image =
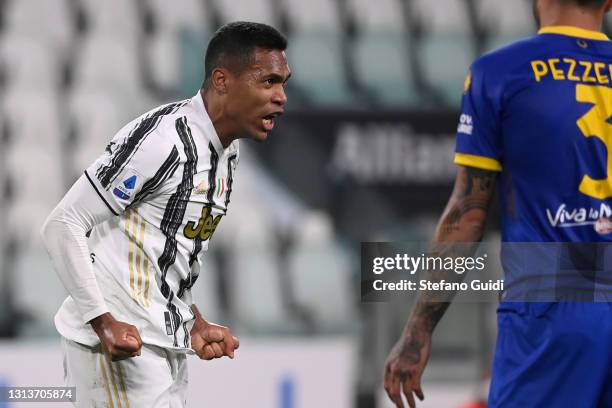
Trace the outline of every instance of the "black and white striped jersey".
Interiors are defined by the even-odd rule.
[[[100,197],[116,216],[94,228],[87,243],[94,254],[94,268],[97,280],[111,313],[118,319],[136,325],[144,342],[167,348],[190,349],[189,333],[194,320],[190,307],[192,303],[191,290],[200,272],[201,259],[230,202],[232,186],[239,157],[237,140],[223,148],[199,93],[191,99],[162,106],[143,115],[122,128],[111,141],[106,150],[84,173]],[[74,302],[69,296],[56,315],[57,328],[65,338],[86,344],[97,344],[99,340],[89,325],[83,325]]]

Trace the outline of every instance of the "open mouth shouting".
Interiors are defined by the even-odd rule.
[[[275,118],[283,114],[283,111],[277,111],[263,117],[262,119],[262,123],[264,128],[267,132],[271,131],[274,127],[275,123]]]

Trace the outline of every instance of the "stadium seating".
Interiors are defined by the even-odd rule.
[[[287,52],[294,74],[290,82],[306,92],[312,104],[325,106],[334,105],[341,105],[352,99],[353,95],[347,81],[344,71],[344,62],[342,54],[342,45],[341,38],[334,33],[314,32],[298,32],[290,37],[291,46]]]
[[[341,333],[354,329],[357,321],[355,314],[356,292],[355,278],[352,274],[354,268],[351,264],[347,252],[339,246],[334,237],[332,222],[326,214],[316,212],[312,212],[302,217],[300,224],[296,226],[296,231],[294,244],[289,254],[289,274],[295,295],[297,304],[312,314],[317,330],[324,333]]]
[[[25,37],[12,33],[7,33],[0,38],[0,65],[5,77],[7,88],[36,88],[42,91],[51,91],[60,88],[61,72],[61,60],[57,58],[57,54],[52,49],[37,39],[30,37]]]
[[[158,87],[163,89],[174,90],[179,89],[179,81],[182,73],[181,68],[185,62],[181,60],[182,54],[181,32],[170,31],[172,32],[159,32],[149,38],[145,45],[144,56],[146,66],[150,73],[152,82]]]
[[[137,47],[128,41],[123,41],[121,36],[98,34],[100,35],[91,35],[86,38],[79,50],[74,71],[74,87],[113,89],[119,94],[126,94],[137,95],[143,92],[143,82],[137,57]]]
[[[205,33],[188,31],[183,31],[180,36],[180,61],[178,81],[178,92],[181,98],[188,98],[194,95],[196,90],[202,85],[204,73],[204,52],[208,39]]]
[[[29,201],[46,206],[50,211],[60,199],[65,189],[65,184],[63,174],[62,163],[58,162],[59,149],[53,149],[47,146],[46,150],[34,151],[28,146],[21,145],[7,150],[7,167],[8,175],[11,180],[12,198],[16,207]]]
[[[477,0],[476,7],[479,23],[489,34],[487,41],[485,45],[486,50],[491,50],[521,38],[530,36],[534,34],[536,30],[535,21],[531,7],[530,1],[524,0],[517,0],[510,2],[503,0]]]
[[[410,29],[406,17],[406,11],[398,0],[386,0],[379,2],[372,2],[361,0],[350,0],[348,4],[348,13],[358,30],[351,42],[351,54],[355,76],[357,83],[375,97],[377,102],[398,106],[414,105],[418,101],[418,96],[414,81],[412,58],[412,44],[409,33]],[[385,61],[385,73],[381,74],[380,61]]]
[[[472,0],[477,15],[470,15],[469,0],[377,0],[307,0],[182,0],[179,8],[165,0],[130,1],[122,0],[6,0],[0,3],[3,20],[0,36],[0,62],[3,82],[0,91],[0,127],[8,132],[1,140],[0,186],[9,193],[2,199],[2,217],[10,221],[3,237],[13,233],[21,244],[35,243],[42,221],[76,177],[101,153],[111,137],[125,123],[146,110],[168,100],[192,96],[201,83],[203,70],[202,58],[208,38],[220,23],[241,19],[267,22],[287,33],[290,45],[287,52],[293,73],[289,89],[295,88],[305,104],[289,103],[288,109],[369,107],[399,109],[422,106],[424,100],[436,97],[452,108],[457,108],[465,75],[483,34],[487,47],[533,31],[528,0]],[[326,330],[356,313],[346,284],[353,267],[346,262],[347,250],[339,246],[333,231],[319,240],[305,237],[292,243],[286,255],[287,269],[279,267],[279,246],[296,219],[307,213],[306,205],[288,193],[279,193],[275,178],[254,171],[254,167],[241,159],[239,182],[256,186],[241,196],[239,184],[232,199],[232,209],[213,244],[229,251],[230,310],[226,316],[215,290],[221,269],[212,258],[207,258],[193,294],[213,316],[233,317],[247,327],[263,332],[268,328],[296,333],[310,328],[286,307],[294,301],[313,313],[317,330]],[[17,253],[16,271],[25,271],[41,259],[34,248]],[[286,299],[280,282],[289,282],[294,288],[294,299]],[[32,310],[55,308],[52,304],[36,305],[32,298]],[[17,280],[21,292],[33,284],[27,280]],[[270,198],[264,205],[261,196]],[[249,179],[249,171],[258,176]]]
[[[293,73],[289,89],[297,88],[305,95],[310,103],[314,105],[344,105],[351,102],[354,96],[350,88],[347,78],[344,51],[345,38],[343,34],[343,22],[341,18],[338,3],[331,0],[315,0],[311,2],[304,2],[297,0],[289,0],[282,3],[282,12],[286,17],[288,26],[289,42],[287,53]]]
[[[433,2],[426,0],[415,0],[411,11],[414,19],[422,26],[423,34],[417,52],[421,70],[425,82],[428,88],[432,89],[436,96],[449,106],[458,106],[461,96],[463,80],[470,64],[476,55],[476,48],[474,36],[474,25],[471,20],[466,0],[446,0]]]
[[[111,138],[130,120],[141,113],[137,107],[121,103],[114,94],[81,88],[72,92],[69,96],[67,102],[68,111],[67,116],[69,130],[71,138],[72,159],[69,168],[71,179],[78,177],[95,159],[101,155]]]
[[[476,0],[476,8],[480,24],[485,26],[491,31],[496,34],[531,34],[536,30],[535,21],[530,1],[526,0],[518,0],[511,2],[500,0]]]
[[[382,0],[374,2],[366,0],[349,0],[347,3],[348,12],[359,28],[360,32],[393,32],[398,33],[405,32],[409,29],[406,22],[406,10],[402,5],[401,0]]]
[[[146,4],[150,7],[157,30],[165,34],[169,34],[179,32],[183,30],[202,31],[208,32],[212,30],[210,13],[201,0],[181,0],[180,7],[176,7],[176,5],[165,0],[149,0]]]
[[[225,269],[218,271],[222,274],[226,274],[229,300],[229,314],[238,325],[262,333],[266,331],[292,333],[303,330],[302,322],[292,316],[288,308],[292,300],[287,298],[281,280],[287,278],[288,272],[279,260],[280,246],[279,237],[286,231],[294,227],[295,221],[303,211],[296,199],[278,188],[277,182],[262,168],[249,144],[241,144],[239,169],[240,175],[232,186],[231,203],[228,216],[224,218],[215,234],[211,249],[225,258]],[[254,309],[253,304],[259,305]]]
[[[102,153],[110,138],[128,121],[156,105],[194,95],[202,82],[204,49],[211,35],[223,23],[241,19],[273,24],[289,38],[287,53],[293,76],[288,86],[287,117],[280,120],[272,139],[299,131],[305,136],[328,124],[325,120],[306,127],[284,120],[294,113],[349,111],[357,121],[361,111],[389,110],[407,117],[424,109],[457,111],[468,66],[480,54],[536,31],[529,0],[181,0],[0,0],[0,281],[0,336],[17,327],[20,337],[38,340],[47,337],[57,344],[52,318],[66,294],[40,242],[39,231],[46,217],[77,177]],[[355,188],[350,176],[339,182],[360,205],[354,211],[342,213],[343,200],[331,203],[337,217],[352,220],[350,242],[332,223],[328,215],[310,207],[323,201],[317,193],[300,198],[281,182],[288,174],[269,174],[248,141],[241,144],[241,155],[229,210],[203,259],[198,280],[192,290],[193,299],[208,320],[229,325],[238,336],[307,336],[297,347],[317,336],[347,337],[361,346],[353,359],[362,366],[351,368],[357,378],[346,379],[363,393],[380,386],[382,361],[395,340],[415,295],[411,293],[377,305],[359,304],[358,255],[343,244],[369,239],[422,242],[430,237],[437,221],[420,215],[395,225],[364,215],[375,207],[378,215],[396,211],[375,195],[392,186],[390,179]],[[461,378],[460,395],[471,393],[477,369],[473,361],[487,359],[487,336],[494,332],[495,322],[484,319],[483,312],[496,304],[455,304],[436,330],[433,361],[424,378],[429,406],[442,407],[458,406],[457,402],[435,400],[453,387],[447,380]],[[297,169],[305,161],[315,162],[311,147],[288,137],[291,153],[282,161]],[[305,395],[305,386],[290,357],[280,392]],[[321,175],[335,170],[331,167],[302,177],[316,189]],[[361,217],[378,227],[381,235],[365,236]],[[408,129],[407,137],[420,148],[421,128]],[[443,142],[442,146],[451,156],[452,142]],[[375,127],[387,127],[384,113]],[[452,375],[444,366],[450,359],[454,362]],[[612,31],[612,13],[608,14],[606,28]],[[340,184],[329,183],[319,189],[336,189]],[[14,379],[0,376],[0,386]],[[332,192],[329,197],[345,196],[346,192]],[[241,352],[250,353],[247,339]],[[483,370],[488,370],[490,361],[482,361]],[[277,159],[277,150],[265,158]],[[61,363],[51,365],[61,372]],[[422,171],[415,180],[424,181]]]
[[[88,31],[90,35],[101,36],[112,35],[117,40],[116,44],[136,43],[143,30],[142,11],[139,7],[141,3],[136,1],[112,0],[105,0],[104,7],[100,7],[100,2],[97,0],[79,0],[81,6],[84,13]]]
[[[50,263],[45,249],[38,242],[19,250],[19,254],[11,268],[11,274],[15,287],[22,289],[15,298],[15,308],[24,315],[24,319],[20,321],[19,334],[24,337],[37,338],[53,337],[57,336],[53,321],[54,316],[66,295],[66,291]],[[44,290],[44,295],[41,295],[41,290]]]
[[[272,232],[267,226],[263,218],[250,219],[248,229],[245,225],[237,235],[237,239],[234,243],[230,266],[231,308],[232,313],[237,323],[255,333],[289,333],[295,330],[295,323],[292,323],[286,311],[281,284],[281,270],[275,255],[277,247]]]
[[[212,17],[209,8],[204,7],[202,0],[186,0],[181,3],[181,7],[175,7],[165,0],[155,0],[145,3],[149,6],[153,19],[154,32],[144,39],[144,67],[155,89],[162,91],[163,95],[171,95],[177,91],[186,88],[190,89],[185,94],[190,96],[193,92],[192,86],[201,81],[202,69],[191,70],[185,73],[186,67],[191,67],[195,62],[197,68],[202,67],[204,41],[199,41],[195,43],[193,48],[186,43],[190,37],[199,37],[206,39],[214,28],[211,22]],[[196,58],[189,58],[190,54],[195,54]]]
[[[287,18],[290,32],[317,32],[340,33],[343,29],[339,12],[338,3],[332,0],[314,0],[307,2],[299,0],[287,0],[282,3],[283,7],[283,12]]]
[[[424,77],[427,82],[448,106],[459,106],[460,101],[463,91],[463,85],[470,65],[474,58],[474,54],[469,51],[473,49],[473,43],[467,36],[456,36],[448,34],[428,38],[421,51],[421,57]]]
[[[450,33],[468,35],[472,27],[468,12],[466,0],[440,0],[436,1],[426,0],[413,0],[411,3],[411,11],[413,18],[419,21],[427,32],[433,34],[445,34]]]
[[[406,41],[406,35],[401,32],[389,32],[387,33],[368,33],[356,38],[353,47],[354,68],[357,80],[361,85],[367,88],[369,92],[375,95],[382,104],[401,106],[413,106],[419,102],[418,92],[415,86],[411,58],[411,48]],[[380,61],[385,61],[384,75],[381,71]]]
[[[11,149],[7,154],[7,175],[11,194],[7,197],[9,200],[6,207],[6,214],[8,225],[4,232],[13,239],[21,246],[27,246],[39,241],[39,232],[44,220],[60,199],[65,190],[65,184],[61,167],[52,152],[32,154],[29,149]],[[30,166],[24,165],[29,162]]]
[[[58,53],[64,53],[73,41],[74,29],[74,18],[69,5],[69,0],[47,0],[43,1],[33,0],[9,0],[4,2],[5,6],[4,12],[5,20],[4,36],[29,38],[43,44],[53,52]]]
[[[14,88],[4,94],[0,106],[5,116],[4,125],[4,131],[9,132],[5,136],[8,140],[7,148],[14,146],[20,146],[24,148],[39,147],[35,151],[53,149],[57,154],[61,154],[61,148],[64,141],[63,132],[63,118],[59,105],[60,100],[56,94],[51,92],[45,92],[41,89],[32,88],[24,89]]]
[[[200,269],[200,273],[195,284],[191,290],[193,302],[196,304],[206,320],[214,322],[223,322],[227,321],[227,317],[221,307],[219,291],[219,272],[215,258],[211,252],[210,256],[206,256]]]
[[[219,15],[221,23],[226,23],[234,21],[251,21],[269,24],[274,26],[278,26],[278,17],[275,13],[275,9],[271,1],[265,0],[233,0],[230,2],[223,0],[211,0]]]
[[[6,201],[5,211],[9,224],[6,233],[17,238],[20,243],[28,243],[38,239],[38,232],[45,217],[61,197],[66,187],[64,162],[61,158],[63,153],[64,139],[63,117],[58,108],[59,95],[33,88],[25,89],[13,88],[3,96],[0,106],[4,116],[3,122],[4,140],[3,147],[4,193],[9,193],[2,199]]]

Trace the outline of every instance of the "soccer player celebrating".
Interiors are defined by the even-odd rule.
[[[609,217],[612,194],[612,43],[601,31],[604,14],[612,7],[612,0],[536,0],[534,6],[541,28],[537,36],[517,42],[481,57],[472,66],[465,87],[461,121],[458,131],[455,161],[459,168],[453,192],[436,230],[433,248],[481,240],[494,187],[498,183],[502,222],[502,238],[508,248],[515,242],[528,242],[545,247],[544,242],[563,242],[566,247],[581,247],[575,243],[605,243],[612,240]],[[488,407],[612,407],[612,306],[608,303],[582,302],[529,302],[524,296],[520,302],[509,302],[506,297],[498,309],[498,335]],[[385,365],[384,386],[390,399],[399,407],[404,407],[402,393],[411,408],[416,406],[414,396],[423,399],[421,377],[429,357],[432,332],[448,307],[450,300],[438,301],[431,293],[421,293],[401,336],[389,355]],[[504,261],[506,295],[525,281],[534,282],[560,266],[550,263],[530,266]],[[578,295],[569,290],[556,301]],[[584,250],[585,264],[596,264]]]
[[[199,92],[190,99],[156,108],[128,124],[115,135],[103,155],[88,168],[50,215],[42,230],[43,238],[55,268],[69,294],[55,317],[56,328],[63,337],[66,384],[77,388],[77,406],[181,407],[185,405],[187,378],[186,354],[193,352],[205,360],[227,356],[232,359],[239,343],[227,328],[206,321],[192,301],[190,290],[199,276],[202,257],[221,219],[227,212],[239,155],[237,138],[248,138],[263,142],[274,126],[275,118],[282,114],[286,101],[284,86],[290,75],[285,53],[286,39],[275,29],[264,24],[237,22],[222,26],[211,39],[205,57],[205,79]]]

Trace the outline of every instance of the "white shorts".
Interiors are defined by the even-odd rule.
[[[188,381],[186,355],[150,345],[143,345],[140,356],[116,362],[112,362],[101,350],[100,346],[90,347],[62,338],[62,346],[64,353],[64,374],[66,386],[76,387],[76,407],[135,408],[185,408]]]

